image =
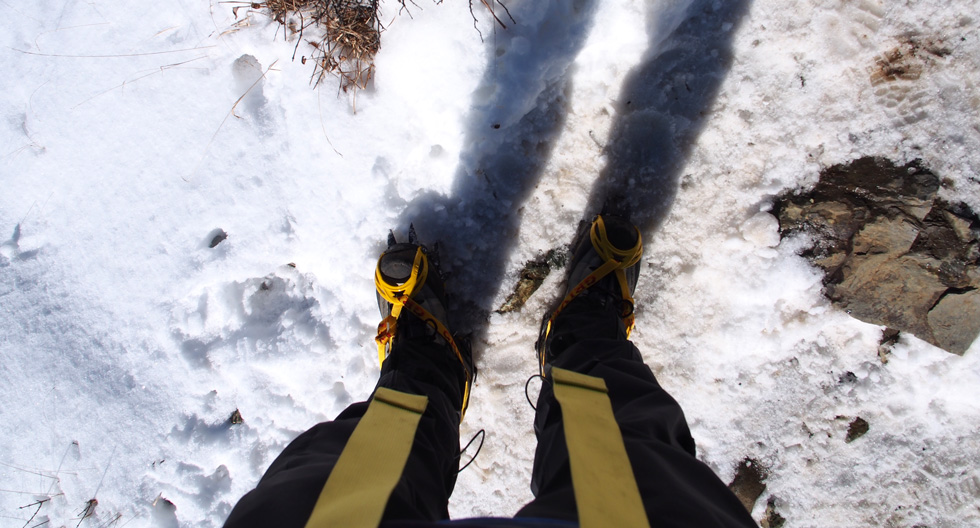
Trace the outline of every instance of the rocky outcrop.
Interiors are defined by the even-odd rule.
[[[952,353],[963,354],[980,332],[980,218],[965,205],[947,203],[937,197],[941,180],[917,161],[900,167],[882,158],[862,158],[848,164],[830,167],[822,173],[818,184],[809,192],[783,196],[777,200],[773,211],[779,220],[781,237],[801,232],[811,235],[813,244],[803,255],[826,272],[824,293],[837,306],[859,319],[910,333]]]

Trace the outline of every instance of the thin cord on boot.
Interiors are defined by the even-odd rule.
[[[526,399],[533,410],[537,411],[536,407],[533,403],[528,393],[528,388],[531,381],[535,378],[541,378],[545,384],[549,382],[549,380],[543,376],[539,374],[535,374],[528,378],[528,380],[526,381],[524,390]]]
[[[485,429],[480,429],[471,439],[461,451],[457,458],[461,458],[462,455],[470,446],[475,441],[477,436],[481,436],[481,440],[476,452],[473,456],[463,467],[458,470],[457,474],[460,473],[473,463],[480,452],[484,443],[485,437]]]

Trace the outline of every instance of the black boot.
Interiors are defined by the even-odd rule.
[[[628,339],[633,326],[633,295],[639,274],[642,251],[642,238],[638,229],[627,219],[611,215],[598,215],[586,231],[580,233],[573,254],[565,293],[558,305],[545,316],[537,345],[540,373],[547,378],[553,358],[582,337],[603,337]],[[574,324],[569,317],[561,317],[585,312],[591,313],[609,323],[601,325],[603,335],[596,335],[596,326],[591,324],[586,336],[579,336],[574,328],[563,328],[563,332],[554,332],[559,327]]]
[[[412,354],[419,349],[444,351],[445,357],[428,358],[455,374],[449,378],[458,380],[458,387],[447,388],[449,394],[457,394],[460,416],[465,411],[475,372],[470,348],[453,336],[448,323],[448,306],[444,282],[435,257],[422,244],[411,243],[394,243],[380,256],[376,270],[376,283],[379,308],[383,320],[378,328],[379,361],[382,367],[382,375],[393,370],[411,370]]]

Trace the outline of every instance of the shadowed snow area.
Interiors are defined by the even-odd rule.
[[[778,196],[813,188],[823,170],[869,157],[926,169],[938,178],[937,200],[980,210],[980,47],[980,22],[966,0],[932,0],[900,5],[881,1],[509,0],[505,30],[475,1],[480,39],[466,2],[418,3],[406,17],[395,2],[382,3],[385,30],[372,84],[353,99],[327,80],[311,90],[309,51],[260,12],[213,1],[139,3],[42,0],[0,3],[8,24],[0,41],[0,303],[0,524],[15,526],[218,526],[291,439],[369,395],[377,379],[374,267],[390,228],[402,239],[413,222],[422,242],[440,244],[456,329],[471,335],[480,373],[460,436],[487,430],[481,455],[461,474],[449,508],[453,517],[511,515],[532,498],[528,484],[535,443],[524,384],[537,370],[533,348],[542,315],[564,288],[561,258],[551,259],[520,308],[498,314],[528,262],[563,252],[582,224],[601,210],[628,210],[644,232],[645,254],[638,286],[634,340],[659,380],[686,411],[701,459],[736,488],[756,519],[768,526],[970,526],[979,524],[980,344],[956,342],[962,356],[851,317],[824,296],[824,273],[801,255],[814,245],[806,233],[782,239],[772,206]]]

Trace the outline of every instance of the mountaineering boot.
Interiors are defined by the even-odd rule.
[[[401,342],[436,342],[440,349],[445,349],[459,365],[452,368],[461,370],[460,389],[462,400],[460,412],[465,414],[471,386],[475,376],[475,369],[469,347],[455,339],[448,327],[448,306],[442,274],[438,268],[437,256],[415,240],[414,229],[410,232],[410,242],[398,243],[390,235],[388,249],[383,252],[378,261],[375,276],[379,309],[383,320],[379,325],[376,340],[378,344],[379,364],[384,368],[385,362]]]
[[[587,230],[579,234],[569,268],[568,280],[563,300],[544,318],[538,341],[536,345],[541,375],[547,377],[553,357],[580,337],[571,332],[557,341],[553,331],[560,314],[572,304],[575,311],[592,311],[598,314],[614,313],[612,319],[617,327],[621,324],[623,334],[627,340],[634,326],[634,305],[633,296],[640,270],[640,261],[642,254],[642,237],[638,228],[625,218],[601,213],[595,217]],[[612,332],[618,335],[617,328],[612,328]]]
[[[382,254],[378,262],[376,279],[388,285],[409,288],[416,257],[420,249],[423,255],[418,264],[420,268],[414,273],[418,277],[415,291],[409,292],[402,291],[410,296],[416,303],[427,311],[434,319],[445,323],[447,319],[447,302],[443,282],[437,270],[430,276],[433,267],[432,260],[423,246],[410,243],[396,243]],[[418,317],[399,318],[398,337],[415,338],[423,336],[435,336],[435,326],[427,324]],[[379,310],[384,320],[391,316],[394,305],[387,300],[379,288],[377,295]]]

